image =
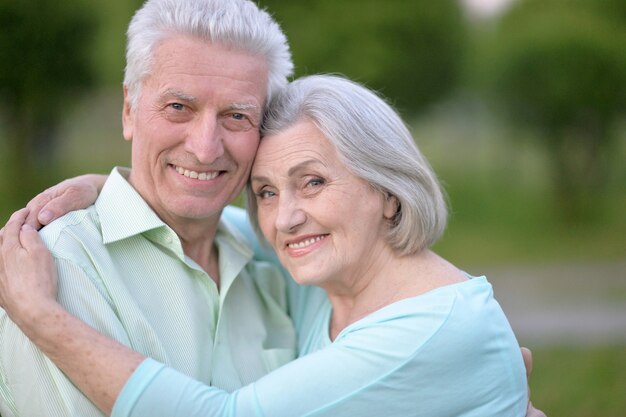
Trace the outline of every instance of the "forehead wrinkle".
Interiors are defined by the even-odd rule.
[[[324,166],[325,165],[318,160],[314,159],[308,159],[310,160],[303,161],[291,167],[287,172],[287,176],[292,176],[312,165],[320,165]],[[269,178],[263,175],[251,175],[251,182],[257,181],[262,182],[268,182]]]
[[[316,159],[310,159],[303,161],[291,167],[288,171],[288,176],[292,176],[305,169],[312,165],[319,165],[326,166],[322,162]]]

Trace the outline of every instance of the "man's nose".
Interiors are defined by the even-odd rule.
[[[208,115],[201,119],[193,126],[193,130],[189,135],[186,141],[186,150],[194,155],[200,163],[209,164],[215,161],[224,155],[224,129],[221,129],[215,115]]]

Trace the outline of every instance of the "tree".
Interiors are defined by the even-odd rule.
[[[43,182],[40,178],[48,176],[53,163],[56,135],[61,116],[77,92],[89,86],[93,80],[93,71],[90,61],[90,44],[95,28],[95,20],[86,2],[79,0],[66,0],[59,2],[44,0],[26,0],[20,1],[0,0],[0,50],[3,54],[0,63],[0,114],[5,121],[8,154],[5,158],[9,189],[4,197],[20,204],[40,190]]]
[[[376,89],[392,100],[400,111],[412,115],[446,95],[457,85],[463,58],[466,25],[459,2],[455,0],[428,1],[424,0],[314,0],[305,2],[272,0],[259,0],[260,5],[267,7],[281,24],[288,36],[294,57],[297,75],[325,72],[340,73]]]
[[[591,201],[602,189],[607,180],[611,150],[614,142],[613,125],[626,108],[626,22],[620,18],[626,16],[623,2],[611,0],[526,0],[521,2],[504,17],[496,30],[488,53],[482,61],[483,74],[494,100],[516,124],[536,129],[548,154],[553,174],[553,182],[559,210],[570,220],[578,220],[587,214]],[[620,6],[622,12],[614,13]]]

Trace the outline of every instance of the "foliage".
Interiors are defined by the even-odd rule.
[[[289,39],[297,69],[297,75],[325,72],[340,73],[366,84],[370,87],[378,90],[391,99],[401,111],[411,115],[438,100],[457,86],[463,56],[466,27],[459,4],[456,0],[427,1],[423,0],[387,0],[383,2],[376,0],[320,0],[301,2],[288,2],[277,0],[259,0],[260,5],[268,8],[281,24]]]
[[[615,124],[626,109],[626,27],[626,22],[616,17],[609,17],[609,11],[617,7],[618,2],[606,0],[597,3],[580,0],[529,0],[519,3],[499,24],[480,66],[484,79],[497,103],[518,125],[537,129],[550,158],[553,169],[553,180],[560,212],[572,220],[580,220],[580,216],[588,212],[590,202],[603,188],[609,175],[611,150],[615,139]]]
[[[47,0],[31,0],[19,1],[1,0],[0,5],[0,47],[3,57],[0,61],[0,104],[7,131],[6,161],[8,172],[21,172],[10,184],[14,187],[6,193],[13,197],[20,192],[30,196],[41,187],[36,172],[50,168],[58,125],[64,110],[76,92],[92,84],[93,72],[90,61],[90,42],[95,26],[95,19],[85,0],[69,0],[61,2],[51,2]]]
[[[626,350],[622,345],[612,347],[571,347],[533,348],[533,372],[531,376],[531,398],[534,404],[549,416],[590,417],[614,417],[623,416],[626,409],[626,396],[623,395],[626,390]]]

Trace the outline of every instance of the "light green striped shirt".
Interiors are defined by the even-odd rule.
[[[246,240],[233,225],[222,219],[215,240],[219,253],[221,288],[219,292],[214,282],[198,264],[184,254],[178,237],[172,229],[162,222],[126,180],[127,170],[116,168],[111,174],[94,206],[70,213],[43,229],[40,234],[55,257],[59,276],[59,301],[71,312],[101,332],[140,352],[205,383],[230,391],[250,383],[295,357],[296,336],[292,323],[286,313],[287,305],[285,282],[282,274],[272,263],[252,261],[253,253]],[[21,332],[0,308],[0,414],[4,417],[77,416],[86,417],[103,415]]]

